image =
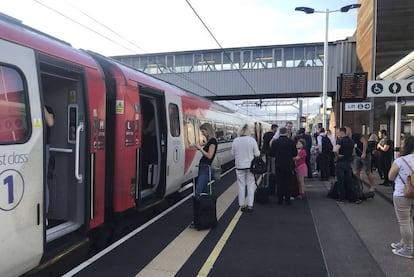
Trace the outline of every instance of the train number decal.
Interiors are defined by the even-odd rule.
[[[16,208],[22,200],[24,192],[24,179],[21,173],[16,170],[12,169],[8,169],[0,172],[0,210],[6,211],[10,211]]]

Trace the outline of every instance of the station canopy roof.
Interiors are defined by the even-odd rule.
[[[378,75],[377,79],[388,80],[400,80],[414,78],[414,51],[413,51],[399,61],[387,69],[379,75]]]

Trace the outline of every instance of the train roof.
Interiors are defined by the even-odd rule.
[[[73,63],[87,67],[97,68],[98,66],[94,60],[84,52],[74,48],[68,43],[23,24],[21,21],[6,15],[0,12],[0,38],[35,50],[47,55],[56,57],[67,61]]]
[[[182,97],[184,97],[188,100],[193,100],[198,102],[198,103],[202,102],[208,104],[210,109],[213,109],[222,112],[230,113],[232,114],[236,112],[228,108],[208,99],[201,96],[197,95],[192,92],[171,83],[139,70],[112,58],[104,56],[100,54],[89,51],[90,55],[96,56],[107,61],[118,67],[124,75],[125,78],[136,82],[144,86],[157,90],[166,91],[173,94]]]
[[[91,55],[96,55],[118,66],[124,75],[126,79],[132,80],[138,83],[154,89],[168,92],[184,98],[188,101],[193,101],[198,104],[204,103],[209,109],[246,119],[247,120],[252,120],[252,118],[237,112],[206,98],[202,97],[168,82],[129,66],[111,58],[89,51],[85,51],[73,48],[69,43],[49,35],[24,24],[19,20],[4,14],[0,12],[0,38],[35,50],[47,55],[62,59],[78,65],[97,69],[99,66]]]
[[[123,73],[127,79],[133,80],[139,83],[158,90],[166,91],[182,97],[186,98],[187,101],[193,101],[197,104],[203,103],[208,104],[208,108],[215,111],[228,114],[231,116],[246,120],[246,122],[259,122],[267,126],[267,125],[271,125],[257,118],[245,115],[201,96],[197,95],[192,92],[161,79],[132,67],[117,60],[94,53],[96,55],[98,55],[114,64],[116,64]]]

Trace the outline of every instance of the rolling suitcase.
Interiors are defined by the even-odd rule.
[[[207,185],[209,188],[209,193],[203,193],[198,196],[193,195],[193,220],[194,228],[198,230],[208,229],[216,227],[217,223],[216,207],[217,197],[212,194],[212,184],[215,181],[211,181],[211,173],[210,176],[210,180]],[[194,188],[195,193],[195,183],[193,180]]]
[[[276,174],[273,172],[275,172],[274,159],[273,157],[270,157],[268,167],[268,171],[266,174],[266,182],[268,183],[269,191],[270,195],[276,195]]]
[[[290,195],[291,197],[295,197],[296,198],[299,194],[299,185],[298,183],[296,174],[295,173],[292,177],[292,179],[290,189]]]
[[[259,203],[264,204],[269,202],[269,197],[270,193],[269,186],[269,182],[268,175],[266,173],[264,176],[263,174],[259,184],[256,183],[255,199],[257,203]],[[256,181],[256,176],[255,178],[255,183]],[[266,174],[267,175],[267,179],[266,176]]]
[[[269,194],[271,195],[275,195],[276,193],[276,175],[273,173],[269,173],[271,172],[267,173],[266,173],[264,178],[267,183],[268,188],[269,190]]]

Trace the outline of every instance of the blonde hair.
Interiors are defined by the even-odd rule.
[[[209,123],[204,123],[200,126],[200,130],[204,129],[207,133],[208,139],[213,138],[215,136],[215,132],[211,124]]]
[[[249,127],[248,124],[244,124],[240,131],[240,136],[246,136],[250,135],[251,132]]]
[[[374,133],[372,133],[368,139],[368,141],[373,141],[378,142],[378,140],[379,140],[377,135]]]

